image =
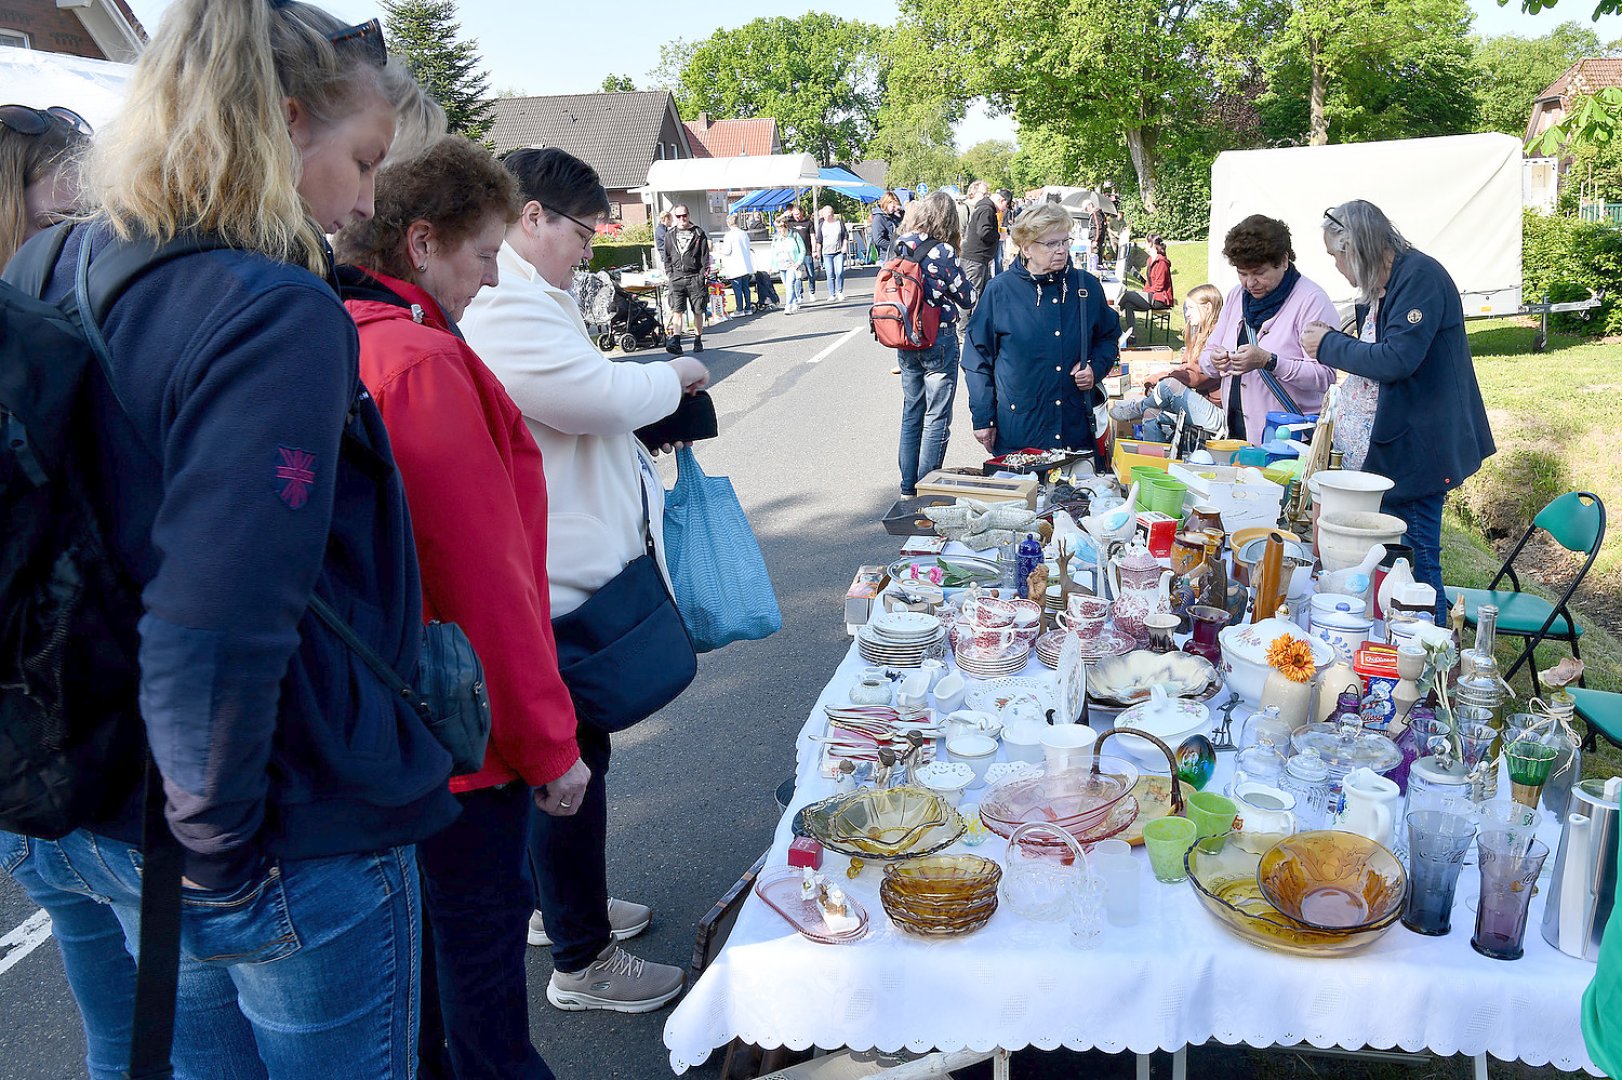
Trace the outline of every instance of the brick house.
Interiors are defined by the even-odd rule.
[[[1622,59],[1584,58],[1573,65],[1534,99],[1523,142],[1529,142],[1566,118],[1573,98],[1607,88],[1622,87]]]
[[[667,90],[526,97],[498,99],[494,105],[494,121],[488,134],[498,154],[524,146],[556,146],[591,164],[597,170],[612,203],[611,219],[630,225],[648,221],[648,209],[635,189],[644,185],[652,161],[696,156],[671,94]]]
[[[683,122],[694,157],[705,158],[722,158],[744,156],[760,156],[782,153],[776,118],[755,118],[711,121],[706,112],[700,112],[696,120]]]
[[[15,47],[125,63],[133,63],[148,39],[146,33],[133,12],[123,0],[0,0],[0,47]]]

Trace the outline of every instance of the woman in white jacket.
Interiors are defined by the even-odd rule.
[[[590,251],[595,222],[606,216],[610,202],[595,170],[562,150],[522,149],[507,155],[503,164],[517,177],[524,208],[498,253],[499,286],[482,291],[460,321],[462,332],[516,402],[541,450],[549,500],[547,562],[553,619],[571,613],[645,552],[648,528],[662,567],[663,488],[633,432],[674,412],[683,394],[706,386],[709,372],[697,359],[682,356],[644,364],[611,362],[592,343],[571,291],[573,270]],[[608,733],[582,722],[577,733],[581,755],[593,776],[575,816],[532,821],[531,853],[536,873],[537,909],[531,920],[529,943],[553,947],[554,969],[546,996],[558,1008],[643,1012],[662,1006],[681,989],[681,969],[637,960],[615,944],[644,930],[652,918],[649,907],[609,898],[606,877],[607,800],[604,779],[611,750]]]
[[[737,315],[751,312],[750,289],[754,279],[754,268],[749,236],[739,223],[738,214],[728,216],[728,228],[717,250],[721,263],[722,275],[732,287]]]

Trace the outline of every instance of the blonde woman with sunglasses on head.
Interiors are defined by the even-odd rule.
[[[329,280],[330,257],[323,235],[372,214],[374,173],[392,147],[398,108],[414,99],[409,75],[388,61],[376,22],[352,28],[316,7],[287,0],[175,0],[135,68],[125,109],[96,139],[83,175],[95,213],[85,224],[36,236],[11,265],[56,251],[43,291],[54,302],[68,293],[81,249],[96,261],[120,245],[149,247],[178,236],[199,237],[205,248],[153,265],[119,296],[102,322],[110,354],[109,383],[92,383],[101,436],[89,496],[105,513],[112,558],[138,586],[144,614],[127,632],[138,657],[138,714],[162,780],[168,829],[182,851],[179,991],[172,1062],[181,1080],[393,1080],[415,1072],[420,928],[416,843],[445,827],[458,811],[446,784],[452,760],[411,705],[392,692],[310,608],[320,596],[366,645],[403,676],[416,670],[421,633],[420,592],[408,516],[381,419],[359,379],[356,331]],[[90,1076],[110,1080],[128,1071],[136,976],[131,951],[143,896],[141,793],[137,783],[103,819],[51,843],[0,833],[0,862],[51,915],[86,1031]]]

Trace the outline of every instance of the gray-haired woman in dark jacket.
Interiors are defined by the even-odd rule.
[[[1415,551],[1415,578],[1436,588],[1439,619],[1446,614],[1440,563],[1441,514],[1445,493],[1465,482],[1496,449],[1468,347],[1459,288],[1436,259],[1416,250],[1378,207],[1362,199],[1327,210],[1323,224],[1325,245],[1341,273],[1359,292],[1355,337],[1317,321],[1304,328],[1301,341],[1308,356],[1349,374],[1341,390],[1335,440],[1348,466],[1388,476],[1395,484],[1384,496],[1383,510],[1408,522],[1407,543]]]

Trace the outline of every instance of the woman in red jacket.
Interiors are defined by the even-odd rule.
[[[1145,241],[1149,251],[1149,260],[1145,269],[1146,292],[1126,291],[1120,299],[1118,306],[1127,328],[1120,343],[1123,348],[1135,344],[1135,312],[1149,312],[1171,308],[1174,299],[1171,268],[1163,237],[1151,233]]]
[[[553,1075],[530,1043],[524,963],[532,890],[526,874],[526,830],[530,798],[546,813],[568,816],[578,807],[590,773],[578,756],[572,703],[559,674],[551,625],[546,564],[547,500],[540,454],[522,415],[496,378],[454,328],[478,289],[497,283],[497,253],[520,208],[515,181],[486,151],[459,137],[450,137],[379,173],[373,220],[345,229],[336,239],[346,304],[360,331],[361,375],[384,417],[409,504],[421,569],[424,618],[459,623],[483,661],[492,706],[493,734],[483,769],[450,781],[463,809],[458,821],[419,847],[449,1053],[456,1077],[549,1080]],[[423,1055],[432,1059],[435,1048],[425,1032]]]

